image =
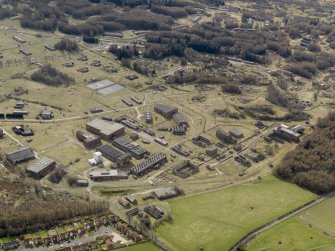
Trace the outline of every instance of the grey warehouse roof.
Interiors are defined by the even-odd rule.
[[[32,158],[35,158],[35,155],[32,149],[28,147],[24,147],[19,150],[6,154],[6,158],[13,163],[21,162]]]
[[[54,163],[55,163],[55,161],[51,159],[45,157],[41,159],[34,164],[28,167],[27,170],[27,171],[35,173],[39,173],[40,172],[47,167]]]

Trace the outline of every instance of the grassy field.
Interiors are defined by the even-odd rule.
[[[173,223],[167,223],[158,227],[157,233],[172,245],[178,250],[198,250],[202,247],[206,250],[225,250],[247,233],[261,225],[272,220],[281,215],[315,198],[316,195],[302,189],[295,185],[281,181],[272,176],[267,176],[260,181],[247,183],[212,192],[174,200],[170,202],[173,220]]]
[[[327,233],[335,238],[335,219],[334,215],[335,209],[335,197],[333,197],[305,211],[299,215],[299,219],[305,222],[322,231]]]
[[[143,243],[145,244],[141,244],[132,246],[119,249],[117,250],[120,251],[160,251],[161,249],[151,243]]]
[[[334,197],[324,201],[321,203],[301,213],[295,217],[284,222],[274,227],[258,236],[245,248],[249,251],[258,250],[262,250],[266,248],[272,250],[335,250],[335,221],[334,217],[335,199]]]
[[[295,218],[292,218],[272,228],[264,233],[260,235],[245,248],[249,251],[264,250],[266,249],[271,250],[335,250],[335,240],[310,227],[305,223],[300,221]]]

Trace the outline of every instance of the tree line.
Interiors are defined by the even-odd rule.
[[[73,218],[89,216],[100,214],[108,212],[108,205],[106,202],[98,201],[90,201],[84,198],[75,197],[69,194],[59,193],[49,190],[44,189],[38,184],[34,182],[28,183],[24,183],[20,181],[10,181],[2,180],[0,183],[0,187],[5,188],[6,194],[6,199],[0,199],[0,237],[11,236],[18,236],[23,234],[36,232],[45,229],[49,229],[67,220],[72,220]]]
[[[280,165],[275,170],[275,174],[282,178],[293,182],[314,192],[322,194],[330,192],[335,190],[335,157],[334,153],[335,145],[335,112],[331,112],[326,117],[319,120],[312,134],[305,137],[302,142],[299,143],[295,150],[287,153]]]

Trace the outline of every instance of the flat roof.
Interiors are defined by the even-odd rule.
[[[230,129],[229,132],[236,135],[242,135],[243,133],[243,132],[239,130],[234,128],[235,129]]]
[[[168,113],[176,110],[177,108],[178,107],[174,107],[166,104],[157,104],[156,103],[155,108],[160,110],[165,113]]]
[[[127,176],[127,174],[123,171],[119,171],[114,169],[112,170],[108,170],[110,171],[105,170],[99,171],[94,171],[90,172],[90,177],[96,178],[103,177],[112,177]]]
[[[124,129],[124,126],[118,123],[111,123],[104,120],[98,119],[96,119],[87,123],[88,126],[93,127],[99,130],[100,132],[101,133],[105,135],[109,135],[113,134],[118,131]]]
[[[113,85],[114,83],[113,81],[107,79],[99,81],[98,81],[90,84],[86,86],[94,90],[98,90],[106,87],[109,86]]]
[[[103,94],[101,95],[106,95],[114,93],[120,91],[124,89],[124,87],[118,84],[114,84],[114,85],[109,86],[102,89],[98,90],[98,93]]]
[[[295,137],[299,137],[300,135],[300,134],[293,131],[289,129],[285,128],[280,128],[280,130]]]
[[[111,159],[116,158],[124,154],[115,148],[109,145],[106,144],[104,145],[99,146],[95,149],[100,152],[104,155],[105,155],[106,158]]]

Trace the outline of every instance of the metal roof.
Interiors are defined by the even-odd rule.
[[[16,151],[6,154],[6,158],[13,163],[17,163],[20,162],[33,158],[35,158],[35,155],[32,149],[28,147],[24,147]]]
[[[101,131],[99,132],[105,135],[110,135],[115,133],[119,131],[120,130],[124,129],[124,126],[120,124],[116,123],[110,123],[106,121],[99,119],[95,119],[95,120],[88,122],[87,125]]]
[[[51,159],[45,157],[41,159],[34,164],[28,167],[27,170],[27,171],[38,174],[46,168],[55,163],[55,161]]]

